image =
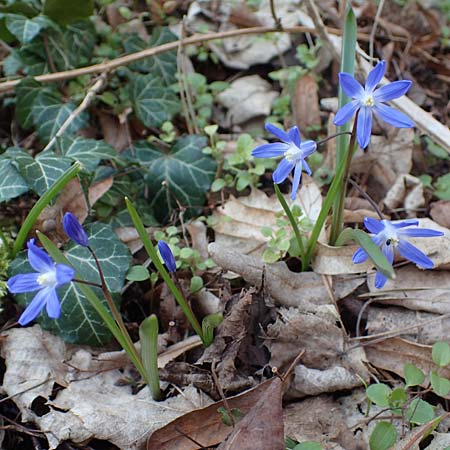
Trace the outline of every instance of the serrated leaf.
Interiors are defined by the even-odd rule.
[[[39,195],[43,195],[53,184],[71,165],[71,160],[51,152],[40,153],[35,159],[25,151],[19,149],[14,156],[15,161],[18,167],[19,172],[26,181],[32,190],[36,192]]]
[[[136,75],[130,81],[130,97],[136,116],[142,121],[144,125],[149,127],[154,126],[159,126],[164,122],[170,120],[176,113],[180,111],[180,102],[176,94],[166,87],[162,82],[161,78],[149,74],[147,75]]]
[[[164,221],[169,218],[174,208],[185,207],[199,208],[205,203],[206,193],[209,189],[214,178],[217,166],[215,161],[209,156],[202,153],[202,149],[206,144],[206,138],[192,135],[179,139],[167,154],[162,152],[145,141],[137,142],[134,147],[134,160],[144,168],[144,181],[149,188],[149,202],[157,220]]]
[[[395,426],[389,422],[381,421],[375,427],[371,434],[369,441],[370,450],[387,450],[391,448],[395,443],[397,439],[397,432]]]
[[[438,395],[443,397],[448,395],[450,392],[450,381],[446,378],[440,376],[434,371],[433,370],[430,376],[430,380],[433,391]]]
[[[0,160],[0,202],[6,201],[10,199],[14,198],[28,191],[29,189],[28,185],[23,177],[19,173],[10,160],[3,157]]]
[[[110,160],[115,158],[116,152],[113,147],[108,144],[103,140],[86,139],[79,137],[74,137],[73,136],[61,138],[58,143],[58,146],[63,154],[67,157],[81,162],[87,171],[91,172],[95,170],[101,160]]]
[[[419,385],[425,380],[425,375],[422,371],[421,369],[410,363],[406,363],[408,364],[405,364],[403,369],[406,387],[410,387],[414,386]]]
[[[42,16],[37,16],[30,19],[25,16],[16,14],[8,14],[6,17],[6,26],[9,31],[22,43],[29,43],[39,34],[42,29],[44,29],[50,25],[49,20]]]
[[[386,385],[382,383],[376,383],[378,384],[373,384],[369,386],[366,390],[367,397],[374,403],[382,407],[389,407],[389,398],[391,393],[391,389]]]
[[[432,420],[435,416],[433,407],[428,403],[420,398],[415,398],[411,403],[405,414],[405,420],[418,425],[426,423]]]
[[[64,0],[63,2],[60,0],[44,0],[43,13],[47,15],[55,21],[64,25],[78,20],[87,18],[93,14],[94,10],[94,0]]]
[[[77,107],[72,103],[64,103],[54,94],[47,92],[42,92],[36,99],[33,105],[33,121],[37,128],[38,133],[44,143],[49,142],[52,137],[56,134],[66,120]],[[72,121],[66,131],[66,133],[73,133],[87,124],[87,113],[83,112]]]
[[[432,347],[432,357],[433,361],[436,365],[440,367],[444,367],[450,364],[450,345],[446,342],[436,342]]]
[[[61,336],[66,342],[99,346],[111,341],[111,333],[74,282],[57,290],[61,303],[61,317],[56,320],[49,319],[44,311],[37,318],[42,327]],[[90,245],[96,252],[105,275],[105,280],[111,292],[119,292],[123,285],[131,258],[127,247],[118,238],[109,225],[95,223],[85,227],[90,239]],[[98,283],[99,279],[94,260],[86,248],[71,244],[67,249],[66,256],[77,271],[76,277]],[[22,252],[13,262],[10,269],[12,274],[33,272],[26,259],[26,253]],[[27,305],[36,293],[16,295],[18,302],[22,305]],[[101,289],[93,288],[98,297],[103,299]]]

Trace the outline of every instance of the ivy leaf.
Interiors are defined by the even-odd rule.
[[[76,107],[73,103],[63,103],[57,95],[48,92],[44,92],[37,96],[33,105],[33,120],[39,135],[45,143],[49,142],[53,136],[57,133],[65,121]],[[87,124],[87,114],[83,112],[72,121],[66,131],[66,133],[73,133]]]
[[[28,43],[32,41],[40,32],[42,30],[46,28],[50,25],[50,21],[46,18],[42,16],[37,16],[30,19],[25,16],[17,14],[8,14],[6,17],[6,26],[9,31],[22,43]]]
[[[59,319],[53,320],[48,318],[45,311],[38,316],[38,321],[42,327],[62,337],[65,341],[73,343],[100,346],[105,344],[111,340],[110,332],[84,295],[80,291],[75,282],[57,289],[61,304],[61,315]],[[131,258],[127,247],[118,238],[109,225],[94,223],[85,227],[90,239],[90,245],[97,253],[109,289],[114,293],[118,293],[123,285]],[[77,270],[77,278],[99,283],[98,273],[92,256],[86,248],[73,244],[67,248],[66,256]],[[26,258],[26,252],[22,252],[11,264],[11,274],[33,272]],[[36,293],[28,293],[15,296],[22,306],[28,305]],[[93,288],[97,296],[103,300],[101,289]]]
[[[55,21],[64,25],[78,20],[87,18],[93,14],[94,10],[94,0],[64,0],[62,3],[61,0],[44,0],[43,13],[47,15]]]
[[[41,83],[31,77],[27,77],[18,84],[16,88],[16,109],[15,111],[17,120],[22,128],[26,129],[30,128],[34,124],[33,119],[33,105],[37,97],[42,93],[42,89],[47,90],[43,88]]]
[[[57,155],[53,152],[43,152],[34,158],[25,151],[21,149],[16,149],[14,156],[15,162],[17,163],[19,172],[27,182],[31,189],[39,195],[43,195],[64,172],[71,166],[71,159]]]
[[[180,102],[176,94],[167,88],[160,78],[148,73],[148,75],[136,75],[130,81],[130,98],[136,115],[143,123],[146,127],[159,126],[164,122],[171,119],[176,113],[180,111]]]
[[[193,135],[180,138],[168,153],[161,152],[150,144],[144,141],[136,143],[134,147],[135,152],[134,159],[145,169],[144,182],[149,186],[149,193],[150,205],[155,213],[156,219],[162,222],[169,218],[174,208],[178,209],[180,205],[184,207],[201,207],[205,201],[205,194],[209,189],[214,178],[216,170],[216,162],[209,156],[202,153],[202,149],[207,143],[204,137]]]
[[[131,69],[146,73],[150,72],[155,76],[159,76],[167,86],[176,82],[177,64],[177,55],[175,51],[165,52],[161,54],[143,59],[130,65]],[[124,45],[125,50],[129,53],[137,52],[145,49],[154,47],[171,42],[176,41],[177,37],[166,27],[157,27],[153,31],[150,39],[148,43],[136,34],[131,35],[125,40]]]
[[[10,199],[14,198],[28,191],[29,187],[24,179],[19,173],[12,163],[10,159],[5,158],[3,154],[0,160],[0,202],[6,201]]]
[[[64,155],[69,158],[80,161],[88,172],[93,172],[101,160],[110,160],[115,158],[116,152],[113,147],[102,140],[87,139],[79,137],[69,137],[60,138],[58,145]]]

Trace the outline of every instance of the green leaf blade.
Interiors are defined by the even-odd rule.
[[[369,440],[369,444],[370,450],[387,450],[391,448],[395,443],[397,439],[397,432],[394,425],[388,422],[380,421],[375,427],[371,435]]]
[[[406,386],[407,387],[411,387],[419,385],[423,383],[425,379],[425,374],[423,373],[421,369],[410,363],[406,363],[408,364],[405,364],[403,370]]]

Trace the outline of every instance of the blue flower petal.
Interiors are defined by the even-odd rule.
[[[28,248],[28,257],[30,264],[36,271],[41,272],[47,272],[54,269],[54,263],[50,256],[43,250],[35,245],[34,239],[30,239],[27,244]]]
[[[407,128],[414,127],[414,123],[404,114],[391,107],[381,103],[377,103],[373,108],[374,112],[383,120],[389,124],[396,127],[401,128]]]
[[[157,245],[161,256],[169,272],[175,272],[176,270],[176,262],[173,254],[169,246],[164,240],[160,240]]]
[[[444,233],[436,230],[423,228],[407,228],[403,229],[398,230],[398,236],[403,238],[404,237],[433,237],[440,236],[444,235]]]
[[[370,107],[361,107],[359,111],[357,122],[357,138],[359,146],[363,149],[367,147],[370,141],[371,136],[372,120],[372,111]]]
[[[312,172],[308,164],[304,159],[303,162],[303,168],[310,177],[312,174]]]
[[[341,72],[343,73],[339,73],[339,82],[346,95],[352,98],[359,99],[364,96],[364,90],[360,83],[352,76],[346,73]]]
[[[7,285],[10,292],[15,294],[19,293],[32,292],[42,288],[42,286],[36,281],[40,273],[27,273],[25,274],[19,274],[12,277],[7,281]]]
[[[289,135],[283,130],[270,123],[266,123],[265,125],[265,129],[269,132],[277,137],[282,141],[286,143],[290,143],[291,141]]]
[[[368,75],[365,85],[365,91],[368,92],[372,92],[382,79],[385,73],[386,68],[386,64],[385,61],[380,61],[370,72]]]
[[[47,294],[46,310],[49,317],[49,318],[54,319],[58,319],[60,316],[61,312],[61,308],[59,299],[55,288],[47,288],[46,296]]]
[[[65,232],[69,237],[71,239],[81,246],[88,247],[89,245],[89,240],[87,235],[85,231],[79,222],[75,215],[68,211],[64,216],[63,221],[63,227]]]
[[[408,242],[402,239],[399,239],[398,248],[399,252],[404,258],[409,260],[415,263],[421,267],[426,269],[430,269],[434,267],[434,263],[424,253],[414,246]]]
[[[392,265],[394,258],[394,248],[392,244],[391,245],[383,244],[381,248],[382,252],[390,264]]]
[[[294,167],[294,163],[288,161],[287,159],[283,158],[276,169],[273,173],[272,178],[274,182],[278,184],[283,182],[288,176]]]
[[[382,274],[382,273],[378,271],[376,272],[375,281],[375,287],[378,289],[382,288],[386,283],[387,281],[387,277]]]
[[[252,156],[260,158],[266,158],[282,156],[290,148],[289,144],[277,142],[277,143],[264,144],[255,148],[252,152]]]
[[[408,219],[394,223],[390,222],[391,225],[396,228],[401,228],[411,226],[417,226],[419,223],[420,222],[416,219]]]
[[[356,111],[360,105],[360,101],[358,100],[353,100],[345,105],[337,111],[336,115],[333,122],[336,126],[341,126],[348,122],[355,113]]]
[[[291,128],[290,129],[288,132],[289,137],[291,141],[292,142],[298,147],[302,146],[301,145],[301,139],[300,132],[297,126],[295,126]]]
[[[302,160],[301,160],[296,163],[294,173],[293,184],[292,182],[291,199],[295,201],[297,191],[301,180],[302,168]]]
[[[364,262],[368,259],[368,255],[364,250],[363,248],[359,247],[355,252],[352,257],[352,262],[355,264],[359,264]]]
[[[374,92],[373,95],[375,102],[385,102],[402,96],[408,91],[411,86],[412,82],[408,80],[398,80],[400,81],[395,81],[381,87]]]
[[[307,157],[315,151],[316,151],[317,147],[317,143],[315,141],[309,140],[301,143],[300,148],[302,150],[303,158],[305,158]]]
[[[57,287],[67,283],[71,282],[75,275],[75,271],[72,267],[62,264],[56,264],[56,281],[57,281],[56,285]]]
[[[23,326],[27,325],[30,322],[35,319],[44,307],[48,297],[47,289],[42,289],[44,290],[39,291],[25,310],[19,318],[18,323]]]
[[[369,217],[364,217],[364,224],[368,231],[372,233],[377,234],[383,231],[385,228],[384,224],[379,220]]]

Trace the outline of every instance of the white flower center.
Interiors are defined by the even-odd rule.
[[[37,283],[42,286],[50,287],[51,286],[55,286],[57,282],[56,277],[56,270],[54,270],[43,273],[37,277]]]
[[[291,163],[294,163],[303,158],[303,154],[302,150],[298,147],[293,145],[291,145],[288,150],[284,153],[284,158]]]
[[[398,244],[399,242],[399,238],[397,233],[397,229],[390,224],[385,221],[382,222],[385,222],[385,228],[382,233],[383,239],[385,244],[389,246],[390,245],[391,245],[395,248]]]
[[[363,97],[362,102],[362,104],[365,106],[372,107],[375,105],[375,101],[372,94],[367,94]]]

